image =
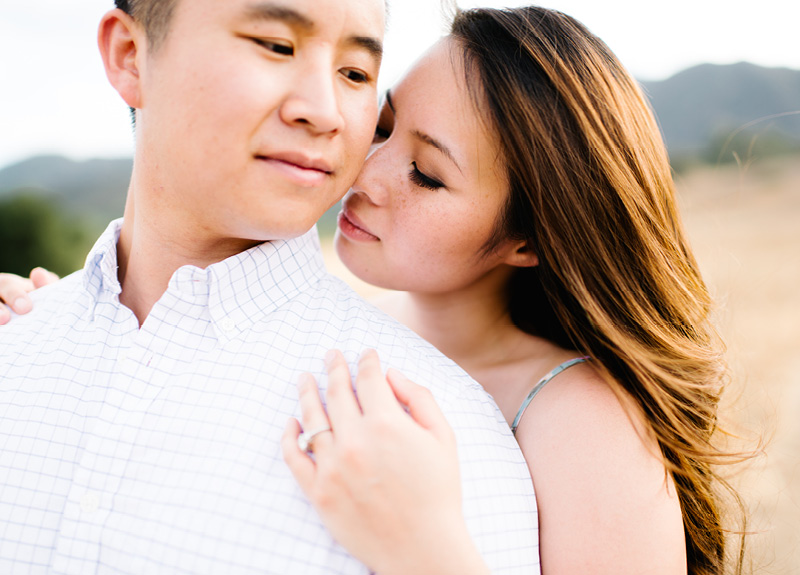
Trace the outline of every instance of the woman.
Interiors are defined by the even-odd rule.
[[[709,321],[711,302],[680,227],[667,157],[654,120],[637,85],[605,45],[573,19],[542,8],[474,10],[457,15],[450,36],[432,49],[387,96],[376,133],[377,146],[344,202],[336,243],[340,258],[356,275],[371,283],[401,291],[380,302],[382,307],[454,359],[492,394],[513,430],[529,464],[539,504],[541,562],[544,573],[722,573],[725,560],[725,541],[712,464],[719,454],[710,442],[715,427],[717,402],[725,374],[721,345]],[[299,425],[290,426],[283,449],[289,464],[337,538],[379,572],[402,571],[410,565],[439,565],[442,557],[462,557],[469,545],[459,539],[448,552],[437,533],[463,533],[455,510],[447,521],[439,513],[444,492],[409,495],[433,478],[429,461],[437,460],[388,403],[373,400],[382,383],[374,356],[361,361],[368,374],[355,383],[365,420],[356,425],[358,409],[342,357],[332,357],[327,408],[333,432],[317,435],[314,463],[295,446]],[[308,380],[302,386],[305,428],[323,429],[329,422]],[[412,417],[447,444],[433,406],[424,400],[412,400]],[[388,381],[401,401],[416,389],[392,372]],[[391,433],[381,428],[387,418],[402,431]],[[453,565],[452,572],[483,572],[475,563],[470,571]],[[433,515],[429,529],[419,515]],[[545,375],[553,369],[565,370],[552,379]],[[394,537],[379,527],[394,524]]]
[[[471,10],[457,15],[450,35],[434,47],[387,96],[376,132],[376,147],[344,203],[335,244],[344,263],[361,279],[396,291],[378,304],[438,347],[486,387],[514,431],[530,468],[539,508],[541,562],[544,573],[723,573],[726,541],[714,464],[724,455],[713,446],[718,399],[726,376],[721,344],[709,320],[712,304],[680,227],[667,157],[656,125],[637,85],[604,44],[576,21],[557,12],[534,7],[509,10]],[[438,409],[422,389],[391,370],[384,379],[375,354],[364,354],[353,394],[348,368],[340,354],[330,353],[326,413],[312,378],[300,383],[304,435],[298,422],[290,422],[283,442],[286,461],[337,540],[378,573],[482,573],[486,571],[461,519],[454,440]]]

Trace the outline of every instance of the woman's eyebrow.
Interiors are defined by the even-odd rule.
[[[424,143],[433,147],[438,150],[447,158],[451,161],[463,175],[463,171],[449,148],[439,141],[427,134],[418,130],[412,130],[412,135]]]

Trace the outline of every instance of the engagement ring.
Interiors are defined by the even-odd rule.
[[[299,449],[307,453],[313,453],[313,440],[318,434],[331,431],[331,427],[327,425],[311,431],[300,433],[297,439],[297,444]]]

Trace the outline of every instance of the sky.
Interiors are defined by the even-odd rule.
[[[74,159],[131,156],[133,145],[127,108],[106,81],[96,46],[96,26],[113,0],[0,0],[0,168],[37,154],[60,154]],[[746,61],[765,66],[800,69],[800,47],[797,40],[797,24],[800,20],[800,0],[763,0],[756,2],[741,0],[541,0],[538,4],[571,14],[604,40],[636,77],[643,80],[660,80],[691,66],[706,62],[724,64]],[[386,55],[381,75],[381,89],[387,88],[431,44],[446,31],[446,22],[438,0],[390,0],[391,14],[385,44]],[[519,6],[532,2],[516,0],[459,0],[460,7],[489,6]]]

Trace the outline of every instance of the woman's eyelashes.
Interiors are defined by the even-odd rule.
[[[443,183],[421,172],[417,166],[416,162],[412,162],[409,177],[413,183],[421,187],[431,190],[437,190],[444,187]]]
[[[410,180],[416,185],[423,188],[431,190],[436,190],[446,187],[443,183],[419,170],[416,161],[411,163],[409,174]],[[375,129],[373,140],[373,144],[381,144],[387,140],[392,134],[392,127],[383,127],[380,122]]]

